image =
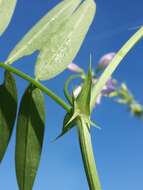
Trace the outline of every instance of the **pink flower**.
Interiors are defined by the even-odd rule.
[[[98,104],[98,106],[101,102],[102,96],[101,92],[97,97],[96,100],[96,104]]]
[[[75,90],[73,92],[75,98],[78,98],[76,97],[80,94],[82,87],[80,84],[76,89],[75,87]]]
[[[107,82],[105,86],[102,91],[102,95],[104,96],[108,96],[109,95],[116,90],[116,82],[112,79],[110,78]]]
[[[98,68],[101,69],[105,69],[110,63],[113,59],[115,55],[115,52],[111,52],[109,53],[108,53],[102,56],[100,59],[98,65],[99,63]]]
[[[107,82],[105,86],[103,88],[101,92],[97,97],[96,102],[96,104],[100,104],[101,102],[101,100],[103,96],[107,96],[109,95],[116,90],[116,82],[114,80],[110,78]],[[77,98],[77,97],[80,93],[82,89],[82,85],[78,85],[80,86],[77,86],[73,92],[75,98]],[[95,85],[98,80],[97,79],[93,79],[92,82],[94,85]]]
[[[74,72],[81,73],[83,72],[82,68],[81,68],[77,65],[74,63],[70,63],[67,67],[69,70]]]

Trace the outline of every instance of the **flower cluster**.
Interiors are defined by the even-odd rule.
[[[116,81],[111,78],[107,81],[107,82],[105,86],[104,86],[102,91],[97,98],[96,103],[96,104],[100,104],[102,96],[108,96],[113,92],[116,90]],[[106,68],[110,62],[111,62],[115,55],[116,54],[112,52],[107,54],[102,57],[101,58],[99,61],[97,68],[98,69],[102,70]],[[74,63],[72,63],[68,65],[68,69],[74,72],[79,73],[83,73],[83,69],[82,69]],[[82,84],[81,84],[75,88],[73,92],[74,96],[77,97],[81,91],[82,87]],[[93,77],[92,81],[93,85],[96,85],[96,83],[98,80],[98,79],[93,73]]]
[[[98,96],[96,100],[96,105],[100,104],[103,96],[104,97],[114,98],[114,100],[118,103],[127,105],[131,113],[136,116],[141,117],[143,116],[143,106],[138,103],[133,96],[124,83],[120,84],[119,85],[118,81],[112,78],[110,78],[107,82],[103,88],[101,92]],[[111,52],[104,55],[100,58],[96,69],[95,70],[95,74],[92,70],[93,76],[92,81],[92,85],[96,85],[97,82],[100,76],[99,73],[100,70],[100,75],[104,69],[109,65],[115,56],[116,54],[115,52]],[[71,71],[81,74],[81,77],[84,81],[84,76],[83,78],[84,73],[83,69],[74,63],[72,63],[68,65],[68,69]],[[74,97],[77,97],[80,93],[81,92],[83,83],[82,83],[74,89],[73,92]]]

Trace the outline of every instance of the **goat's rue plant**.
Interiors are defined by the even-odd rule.
[[[98,175],[92,147],[90,129],[92,125],[99,128],[95,122],[91,120],[91,113],[98,103],[99,104],[102,96],[106,96],[115,99],[118,103],[127,104],[134,115],[141,117],[143,114],[143,108],[134,98],[124,83],[119,85],[117,81],[110,77],[116,68],[129,51],[143,36],[143,28],[140,28],[117,53],[112,53],[107,55],[102,58],[95,72],[91,69],[91,62],[87,74],[79,67],[73,63],[69,65],[73,60],[78,52],[86,35],[95,15],[96,7],[94,0],[63,0],[38,22],[23,38],[12,51],[5,62],[0,62],[0,67],[5,69],[4,81],[0,88],[0,163],[3,160],[13,129],[14,124],[16,119],[16,138],[15,159],[16,173],[18,185],[20,190],[32,190],[41,155],[44,136],[45,121],[44,94],[49,96],[67,112],[63,122],[63,128],[60,134],[56,139],[60,138],[68,132],[75,126],[78,133],[80,148],[88,184],[90,190],[102,190]],[[64,92],[65,96],[68,100],[68,104],[48,88],[38,81],[43,80],[48,80],[63,72],[67,67],[71,70],[77,73],[69,77],[65,83]],[[9,65],[22,58],[22,57],[30,55],[38,50],[39,52],[35,67],[35,78],[33,78]],[[16,0],[0,0],[0,35],[2,35],[9,23],[16,5]],[[13,74],[17,75],[25,80],[30,82],[20,102],[19,111],[17,109],[17,96],[16,83]],[[71,92],[69,92],[69,86],[73,79],[82,79],[82,84]],[[18,111],[18,117],[15,116]],[[108,64],[111,59],[112,61]]]

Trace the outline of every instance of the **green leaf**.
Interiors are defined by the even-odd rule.
[[[76,125],[77,121],[77,119],[82,118],[87,124],[90,129],[91,120],[90,122],[90,103],[91,93],[92,77],[92,73],[91,68],[90,66],[88,73],[88,74],[85,78],[84,82],[82,86],[82,89],[80,93],[76,99],[73,94],[72,99],[70,101],[72,108],[70,112],[66,114],[64,121],[63,128],[61,134],[55,139],[57,139],[65,134]],[[73,79],[73,75],[71,79],[70,77],[69,80]]]
[[[91,126],[92,126],[98,129],[102,129],[101,128],[99,125],[98,126],[96,122],[92,121],[90,121]]]
[[[90,116],[90,105],[91,95],[92,79],[92,74],[91,65],[89,68],[88,75],[87,75],[83,84],[82,89],[76,100],[76,102],[78,106],[78,108],[81,110],[79,111],[83,113],[87,116]]]
[[[143,27],[141,27],[125,44],[118,52],[115,56],[111,63],[109,64],[97,82],[93,88],[92,92],[91,101],[91,108],[92,110],[96,102],[96,100],[98,96],[101,92],[103,88],[106,83],[118,66],[123,59],[127,54],[135,45],[142,37],[143,39]]]
[[[37,171],[41,155],[43,140],[44,132],[45,118],[44,99],[42,94],[40,90],[32,85],[30,85],[24,94],[21,101],[17,124],[16,145],[16,171],[17,179],[19,187],[20,190],[32,190],[32,188]]]
[[[8,58],[7,63],[11,64],[12,63],[17,60],[23,57],[31,54],[37,50],[41,51],[41,50],[45,44],[49,43],[49,41],[55,33],[56,32],[58,31],[59,27],[73,12],[79,4],[80,4],[81,0],[65,0],[60,3],[47,14],[32,28],[16,46],[10,54]]]
[[[68,125],[68,123],[72,116],[72,112],[68,113],[65,115],[65,116],[63,124],[62,133],[61,131],[60,136],[59,134],[57,138],[56,136],[56,139],[54,140],[56,140],[62,137],[63,136],[69,131],[76,125],[76,121],[75,123],[74,121],[69,123]]]
[[[54,77],[66,69],[68,64],[74,59],[80,48],[88,30],[91,24],[95,14],[95,8],[96,10],[95,4],[93,0],[85,0],[79,7],[72,15],[68,20],[67,22],[62,25],[61,26],[58,31],[57,31],[43,48],[38,57],[36,65],[35,74],[36,78],[40,80],[47,80]]]
[[[13,76],[7,71],[5,71],[5,77],[4,82],[0,87],[0,162],[1,162],[3,158],[10,140],[11,135],[13,130],[14,122],[15,122],[17,107],[17,93],[15,80]]]
[[[8,26],[10,22],[12,16],[15,9],[16,4],[17,0],[0,0],[0,36],[2,35]]]

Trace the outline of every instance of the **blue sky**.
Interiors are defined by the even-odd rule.
[[[133,117],[127,112],[125,108],[110,101],[105,98],[95,111],[93,117],[102,127],[101,131],[92,128],[92,137],[97,166],[99,173],[103,190],[139,190],[143,189],[143,150],[143,122]],[[59,133],[62,126],[62,122],[65,112],[49,98],[45,96],[46,100],[46,109],[47,113],[46,122],[46,132],[42,156],[38,174],[34,186],[33,190],[58,190],[87,190],[88,188],[82,164],[76,130],[73,130],[61,139],[54,143],[50,143]],[[142,9],[143,5],[143,0],[119,0],[97,0],[97,13],[95,19],[83,45],[75,60],[75,62],[87,70],[88,66],[90,51],[93,56],[94,67],[102,54],[112,51],[117,51],[124,43],[136,30],[129,30],[143,23],[143,13]],[[14,16],[10,25],[7,31],[0,39],[0,60],[4,61],[14,46],[31,27],[49,10],[60,1],[58,0],[18,0],[18,2]],[[143,40],[136,46],[122,62],[113,76],[121,82],[125,81],[138,100],[143,103],[143,89],[142,85],[143,77]],[[0,168],[0,177],[1,189],[10,190],[18,190],[16,180],[14,168],[14,154],[15,130],[11,142],[4,160]],[[70,72],[66,70],[63,74],[50,81],[43,83],[63,98],[63,85]],[[12,65],[29,74],[33,73],[34,63],[36,58],[36,54],[22,59]],[[25,81],[16,77],[17,81],[17,86],[20,98],[27,85]]]

